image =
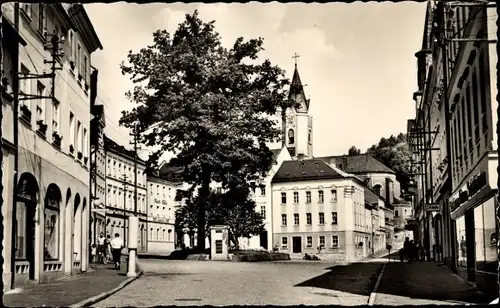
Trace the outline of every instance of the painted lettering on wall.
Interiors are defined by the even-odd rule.
[[[451,211],[455,210],[472,197],[476,194],[487,185],[487,172],[482,172],[482,173],[473,177],[466,183],[467,189],[459,192],[459,197],[450,203]]]

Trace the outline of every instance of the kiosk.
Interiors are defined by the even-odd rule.
[[[229,256],[228,247],[229,245],[228,226],[212,226],[210,230],[211,232],[211,241],[210,245],[211,249],[211,260],[228,260]]]

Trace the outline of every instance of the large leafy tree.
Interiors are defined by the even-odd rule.
[[[229,187],[231,182],[251,182],[263,177],[272,166],[272,154],[266,143],[279,139],[281,130],[269,116],[296,104],[287,99],[287,86],[291,83],[284,77],[284,71],[267,60],[257,63],[259,53],[263,48],[263,39],[246,40],[238,38],[229,50],[222,46],[220,36],[214,29],[214,21],[206,23],[199,19],[197,10],[180,24],[172,36],[165,30],[158,30],[153,35],[153,44],[128,55],[128,63],[122,63],[122,73],[128,75],[136,85],[127,95],[131,101],[139,105],[131,111],[123,113],[120,123],[128,127],[135,127],[140,135],[140,141],[149,146],[157,146],[158,150],[150,156],[148,163],[152,169],[158,166],[158,159],[164,152],[172,152],[177,155],[167,163],[172,167],[181,167],[183,180],[190,185],[184,197],[192,201],[191,210],[196,212],[198,235],[198,249],[205,250],[206,207],[210,191],[209,184],[213,181],[221,183],[224,188]]]
[[[348,151],[348,156],[353,156],[361,154],[361,150],[355,147],[356,146],[351,146]]]
[[[406,191],[408,190],[409,172],[411,153],[407,141],[407,136],[401,133],[397,136],[392,135],[388,138],[381,138],[378,144],[374,145],[367,150],[367,153],[370,154],[389,167],[396,172],[397,179],[401,184],[401,188]]]

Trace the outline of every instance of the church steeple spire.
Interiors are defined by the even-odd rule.
[[[307,99],[306,98],[304,90],[304,86],[301,81],[298,70],[297,63],[297,58],[300,57],[296,52],[295,54],[292,58],[296,59],[295,60],[295,68],[290,87],[289,98],[290,99],[294,98],[295,100],[300,102],[301,99],[308,111],[309,107],[309,100]]]

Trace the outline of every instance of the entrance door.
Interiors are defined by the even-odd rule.
[[[260,246],[264,248],[264,249],[268,249],[268,232],[266,231],[262,231],[260,234]]]
[[[465,213],[466,238],[466,243],[467,265],[468,281],[474,282],[476,281],[475,274],[475,267],[476,263],[475,256],[475,239],[474,228],[475,230],[474,221],[474,214],[473,210],[470,210]]]
[[[292,251],[294,253],[300,253],[302,252],[301,237],[292,237],[292,246],[293,244]]]
[[[34,281],[35,277],[35,244],[36,240],[35,231],[35,222],[36,204],[25,203],[26,209],[26,259],[29,264],[29,279]]]

